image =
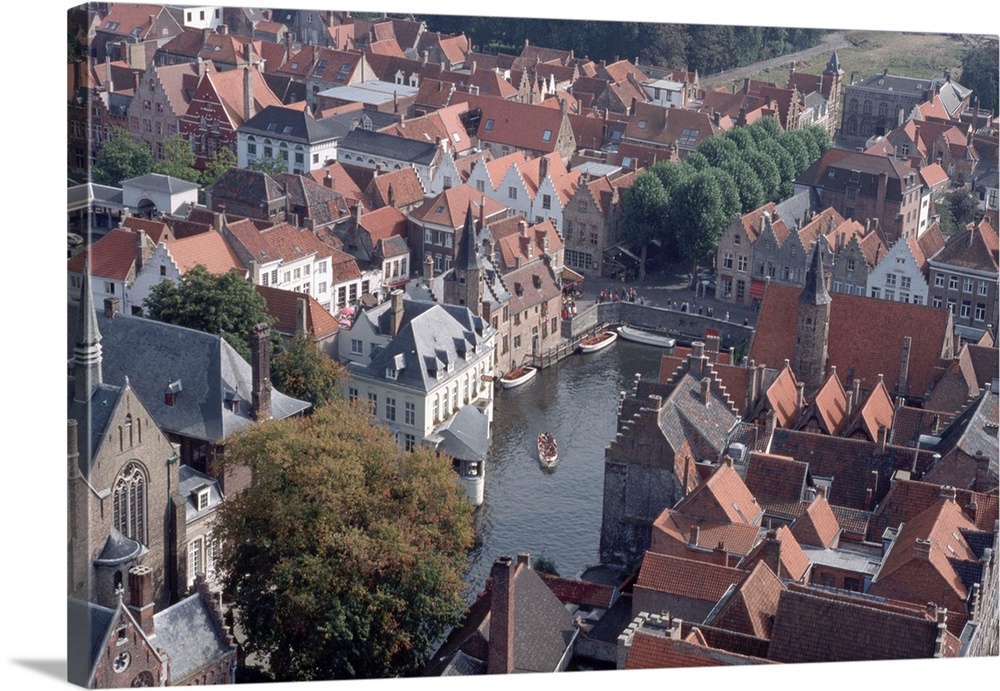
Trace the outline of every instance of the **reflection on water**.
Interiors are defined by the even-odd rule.
[[[614,435],[619,391],[631,390],[635,373],[654,378],[658,372],[661,349],[620,340],[606,350],[591,354],[570,356],[557,365],[540,371],[534,380],[518,388],[498,391],[485,483],[485,499],[476,516],[479,541],[469,557],[468,592],[470,597],[483,588],[494,558],[523,551],[552,560],[562,576],[574,577],[589,564],[597,563],[602,505],[604,450]],[[559,449],[558,465],[548,470],[537,461],[537,434],[543,430],[554,433]]]

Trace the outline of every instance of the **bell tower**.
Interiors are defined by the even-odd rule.
[[[812,397],[819,389],[823,382],[828,352],[828,338],[831,303],[831,297],[827,289],[822,258],[822,239],[817,239],[813,251],[811,262],[806,274],[805,285],[798,300],[795,357],[793,369],[797,379],[805,385],[805,397]]]

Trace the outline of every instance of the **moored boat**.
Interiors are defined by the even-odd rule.
[[[593,336],[582,341],[580,345],[580,353],[586,353],[595,352],[611,345],[617,339],[618,335],[615,331],[602,331]]]
[[[628,326],[622,326],[618,328],[618,333],[623,339],[644,344],[657,346],[665,348],[671,348],[675,346],[676,342],[674,338],[663,334],[659,334]]]
[[[551,433],[543,432],[538,435],[537,441],[538,459],[540,463],[546,466],[551,467],[555,465],[558,459],[558,451],[556,441],[554,437]]]
[[[528,366],[523,366],[517,368],[500,378],[500,383],[503,388],[513,388],[521,385],[527,382],[533,378],[537,372],[536,368]]]

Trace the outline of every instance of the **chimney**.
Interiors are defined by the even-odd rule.
[[[940,498],[948,500],[952,502],[956,502],[957,492],[955,487],[946,485],[941,487],[940,494]]]
[[[431,255],[428,253],[424,259],[423,268],[423,279],[429,284],[433,278],[434,272],[434,261]]]
[[[139,565],[131,568],[128,573],[129,604],[128,609],[146,635],[152,635],[154,631],[154,623],[153,616],[154,612],[152,574],[152,568],[145,565]]]
[[[797,399],[797,407],[800,412],[805,409],[805,399],[804,392],[805,386],[804,382],[798,382],[797,385],[798,392]]]
[[[251,333],[252,400],[251,417],[255,421],[271,419],[271,413],[270,352],[270,328],[268,324],[263,322],[254,326]]]
[[[854,401],[856,405],[860,405],[861,398],[860,391],[860,379],[855,378],[853,382],[853,395]]]
[[[333,189],[333,183],[331,170],[327,167],[324,178],[323,183],[326,188]]]
[[[244,86],[243,101],[243,113],[244,121],[251,119],[255,113],[254,106],[252,69],[250,65],[246,65],[244,68],[243,88]]]
[[[709,359],[713,364],[717,362],[720,343],[720,339],[719,335],[712,333],[706,333],[704,340],[705,346],[705,352]]]
[[[694,547],[698,546],[700,535],[700,526],[696,525],[692,525],[690,529],[690,538],[689,542],[690,546]]]
[[[141,229],[136,229],[136,274],[143,268],[145,237],[146,237],[145,232]]]
[[[777,530],[768,530],[764,542],[762,557],[765,564],[780,578],[782,577],[781,558],[781,544],[777,537]]]
[[[119,308],[119,302],[118,298],[112,297],[104,299],[104,315],[106,319],[111,319],[118,315]]]
[[[221,24],[217,26],[217,31],[219,35],[223,35],[223,36],[228,34],[228,26],[225,24]]]
[[[903,339],[900,373],[898,388],[899,392],[905,396],[908,392],[908,370],[912,340],[911,336],[907,335]]]
[[[306,298],[298,298],[296,302],[296,336],[307,336],[309,330],[308,319],[308,304]]]
[[[708,406],[711,400],[711,377],[705,377],[701,379],[700,386],[700,397],[703,404]]]
[[[913,551],[916,556],[923,559],[928,560],[929,558],[932,542],[921,538],[916,538]]]
[[[395,337],[400,330],[404,312],[403,305],[404,291],[400,289],[394,289],[390,295],[391,300],[390,321],[390,337]]]
[[[107,93],[112,93],[114,90],[113,78],[110,55],[106,55],[105,62],[106,75],[105,82],[105,88]]]
[[[539,184],[548,176],[549,172],[549,160],[547,156],[543,156],[538,159],[538,182]]]
[[[489,631],[489,646],[487,668],[488,674],[510,674],[514,668],[514,570],[512,566],[512,560],[508,555],[497,558],[492,568],[490,577],[492,582],[490,626]]]
[[[519,552],[517,555],[516,564],[517,568],[523,567],[531,569],[530,554],[527,552]]]

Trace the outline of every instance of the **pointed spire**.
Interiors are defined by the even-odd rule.
[[[74,354],[75,402],[88,402],[93,392],[102,382],[102,370],[101,339],[93,297],[90,273],[90,260],[89,255],[85,262],[76,325]]]
[[[455,265],[456,269],[470,271],[479,270],[476,253],[476,234],[472,202],[470,201],[468,207],[464,225],[462,238],[459,244],[459,250],[456,258]]]
[[[843,71],[840,66],[839,59],[836,49],[834,49],[826,66],[825,73],[830,74],[843,74]]]
[[[818,238],[814,245],[813,254],[805,279],[805,285],[798,302],[816,305],[830,304],[831,299],[826,287],[825,272],[822,260],[822,252],[820,240]]]

